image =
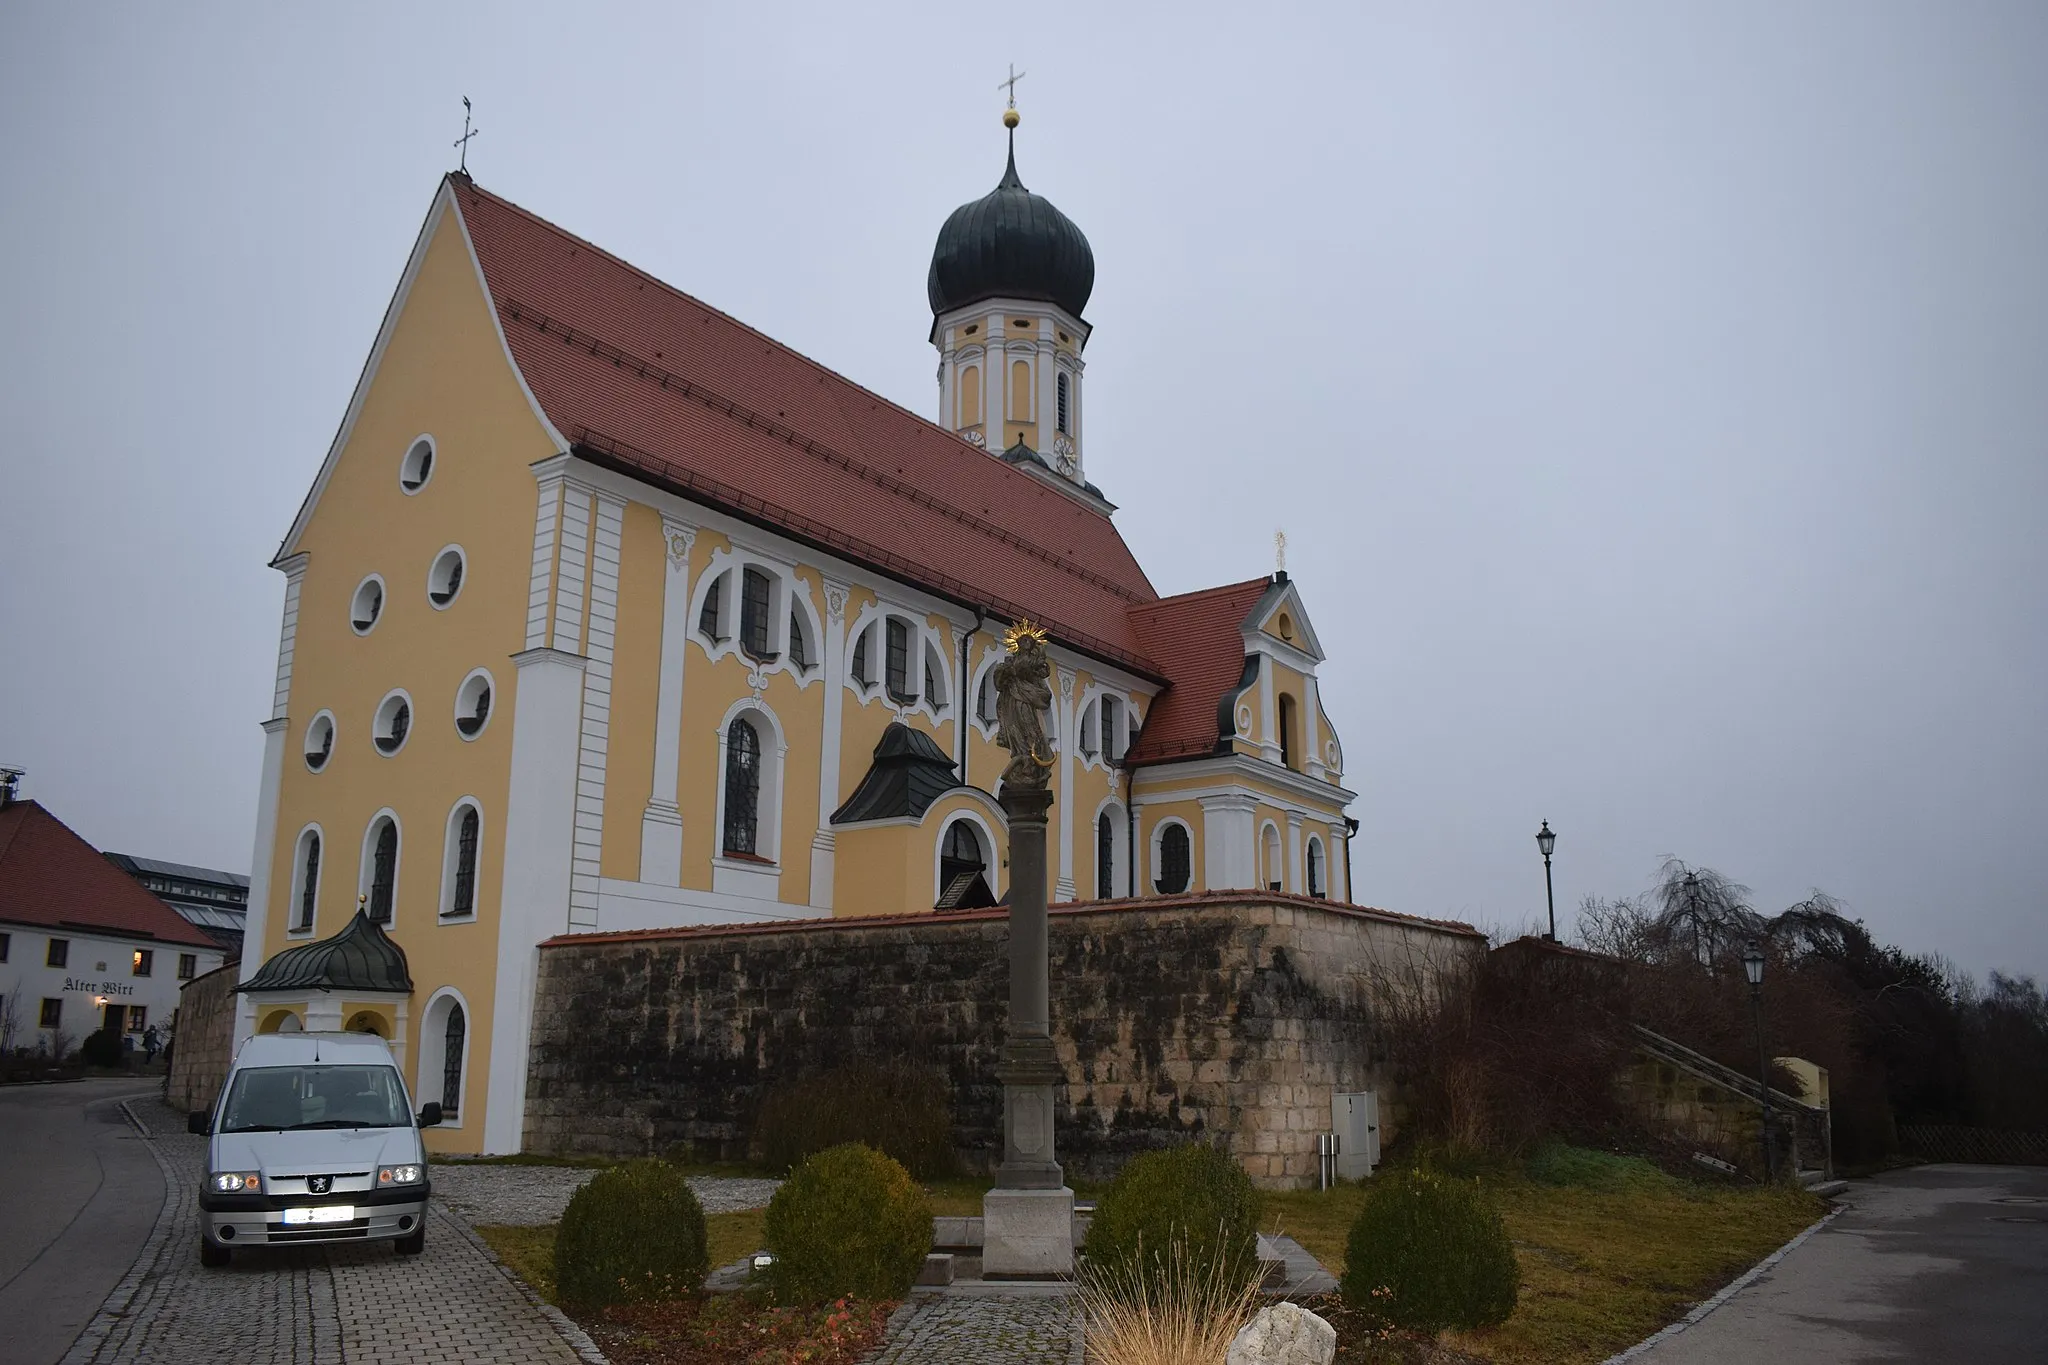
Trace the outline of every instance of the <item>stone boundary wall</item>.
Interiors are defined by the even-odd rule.
[[[211,1105],[227,1075],[232,1058],[237,984],[239,979],[239,963],[231,963],[188,982],[181,988],[165,1102],[187,1115]]]
[[[1007,911],[996,910],[560,937],[541,946],[525,1120],[525,1149],[550,1154],[637,1156],[686,1142],[725,1159],[745,1156],[765,1088],[849,1058],[900,1059],[940,1070],[952,1084],[956,1142],[972,1163],[991,1167],[998,1153],[1001,1093],[995,1074],[1007,997]],[[1258,1183],[1278,1188],[1315,1182],[1314,1135],[1330,1130],[1332,1091],[1372,1088],[1376,1079],[1375,991],[1424,979],[1436,966],[1486,947],[1471,928],[1295,897],[1250,891],[1054,907],[1049,920],[1054,1041],[1066,1074],[1056,1116],[1059,1155],[1071,1173],[1103,1177],[1132,1153],[1191,1138],[1225,1141]]]

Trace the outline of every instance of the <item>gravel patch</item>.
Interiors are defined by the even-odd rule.
[[[557,1222],[574,1192],[599,1172],[592,1168],[441,1162],[431,1165],[433,1196],[458,1212],[473,1225],[537,1225]],[[696,1176],[687,1179],[707,1213],[723,1213],[765,1207],[782,1182],[772,1179]]]

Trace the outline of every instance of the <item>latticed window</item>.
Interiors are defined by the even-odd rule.
[[[916,701],[916,694],[910,691],[909,679],[910,632],[908,622],[892,617],[886,621],[886,687],[891,697],[900,702]]]
[[[1121,761],[1123,749],[1121,740],[1122,720],[1122,704],[1119,698],[1105,695],[1101,701],[1100,743],[1103,756],[1109,762]]]
[[[472,806],[464,808],[459,824],[453,893],[447,914],[452,917],[474,914],[476,870],[480,821],[477,810]]]
[[[758,805],[761,776],[761,760],[759,736],[752,725],[742,718],[736,718],[728,728],[725,782],[725,806],[723,826],[723,849],[725,853],[758,856]]]
[[[380,823],[375,842],[372,865],[372,875],[367,904],[368,917],[377,923],[388,924],[392,921],[395,889],[395,871],[398,838],[395,824],[388,819]]]
[[[722,602],[725,584],[722,574],[712,585],[707,593],[700,611],[698,627],[701,633],[710,640],[717,641],[724,638],[721,632]]]
[[[863,687],[873,685],[868,654],[868,641],[872,630],[863,630],[856,639],[853,650],[851,664],[851,675]]]
[[[1114,824],[1110,813],[1106,810],[1099,815],[1097,825],[1097,897],[1103,899],[1113,898],[1116,894],[1114,883]]]
[[[310,929],[314,921],[321,852],[320,835],[312,834],[307,837],[302,874],[302,886],[296,928],[300,930]]]
[[[1178,894],[1187,890],[1191,881],[1191,846],[1186,827],[1174,823],[1162,831],[1160,841],[1160,869],[1154,886],[1162,894]]]
[[[799,670],[807,670],[810,665],[809,653],[798,611],[793,607],[790,614],[788,631],[789,635],[788,653],[791,664]]]
[[[444,1119],[458,1118],[464,1048],[466,1043],[466,1020],[460,1004],[451,1004],[445,1029],[442,1089],[442,1110]]]
[[[741,640],[742,648],[754,658],[765,660],[773,657],[770,651],[769,636],[771,584],[768,575],[750,566],[742,571]]]
[[[978,686],[976,697],[976,714],[978,719],[985,724],[993,724],[996,718],[994,708],[994,689],[991,679],[991,673],[984,672]]]
[[[935,664],[935,656],[927,650],[923,670],[923,683],[924,695],[936,711],[946,710],[945,692],[938,680],[939,671]]]

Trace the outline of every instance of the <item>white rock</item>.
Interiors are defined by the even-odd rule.
[[[1335,1329],[1319,1316],[1292,1303],[1284,1302],[1263,1309],[1236,1335],[1228,1351],[1226,1365],[1329,1365],[1334,1358],[1337,1342]]]

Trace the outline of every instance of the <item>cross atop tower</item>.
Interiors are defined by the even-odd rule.
[[[1024,78],[1027,73],[1020,73],[1015,70],[1013,62],[1008,67],[1010,73],[1008,79],[997,84],[999,89],[1007,88],[1008,94],[1008,108],[1014,110],[1016,106],[1014,86],[1017,82]]]

